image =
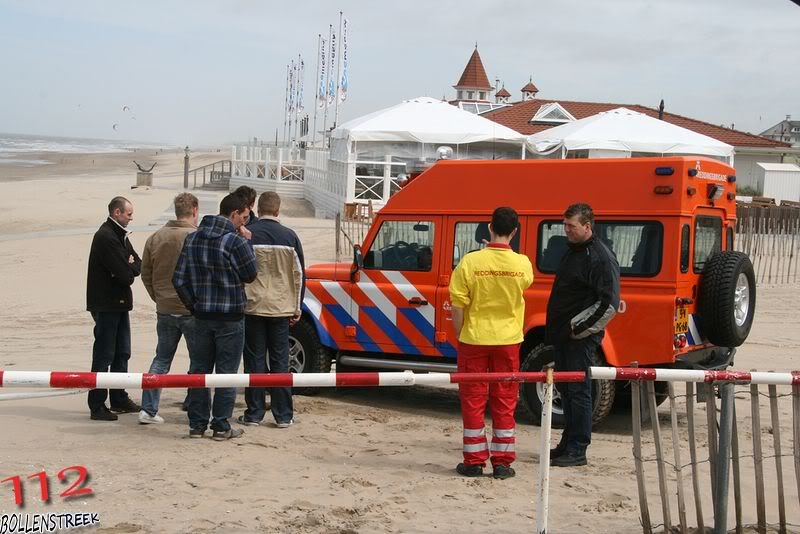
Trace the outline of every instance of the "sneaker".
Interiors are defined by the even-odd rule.
[[[142,409],[139,413],[138,420],[140,424],[160,424],[164,423],[164,419],[157,414],[152,416]]]
[[[203,438],[205,435],[205,429],[196,429],[192,428],[189,433],[189,437],[192,438]]]
[[[585,454],[575,454],[568,452],[555,458],[551,460],[551,466],[564,467],[570,467],[583,466],[587,465],[587,460]]]
[[[515,471],[511,466],[498,464],[493,467],[493,477],[496,479],[504,480],[515,476]]]
[[[110,411],[118,413],[135,413],[141,411],[141,407],[129,398],[122,405],[118,406],[112,405]]]
[[[468,466],[463,463],[459,463],[456,468],[457,473],[463,476],[468,477],[475,477],[482,476],[483,472],[483,466],[479,465],[472,465]]]
[[[90,418],[91,420],[106,421],[114,421],[118,420],[118,416],[110,411],[106,406],[102,406],[102,407],[96,410],[91,411]]]
[[[280,422],[276,423],[276,427],[282,429],[287,428],[294,425],[298,423],[298,421],[297,420],[293,418],[287,422]]]
[[[245,426],[259,426],[260,422],[255,421],[247,420],[244,415],[242,415],[237,418],[237,422],[242,425]]]
[[[229,429],[225,431],[214,430],[212,435],[212,439],[218,441],[224,441],[230,439],[237,438],[243,435],[244,431],[240,429]]]

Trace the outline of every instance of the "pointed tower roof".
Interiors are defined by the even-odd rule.
[[[476,46],[458,82],[453,88],[459,89],[463,88],[468,89],[482,89],[489,90],[493,89],[490,83],[477,48]]]
[[[532,78],[521,90],[521,91],[526,92],[531,92],[538,93],[538,89],[532,82]]]
[[[510,92],[505,89],[505,87],[502,87],[496,94],[497,97],[508,97],[512,96]]]

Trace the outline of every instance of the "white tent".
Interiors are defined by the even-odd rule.
[[[731,164],[734,151],[732,146],[715,139],[646,115],[622,107],[578,120],[531,135],[527,139],[529,149],[534,153],[540,155],[549,155],[559,152],[565,158],[567,151],[590,150],[590,157],[630,157],[632,153],[659,154],[703,155],[724,158]]]
[[[506,141],[515,142],[519,145],[524,139],[523,135],[509,128],[474,114],[462,110],[446,102],[428,97],[419,97],[344,123],[332,131],[332,139],[348,139],[352,141],[407,142],[430,144],[450,144],[457,145],[490,141]]]

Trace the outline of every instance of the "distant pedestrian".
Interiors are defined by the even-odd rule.
[[[289,373],[289,327],[300,319],[304,285],[304,257],[301,243],[295,232],[280,223],[278,218],[281,202],[279,195],[274,192],[261,193],[258,203],[259,220],[249,226],[258,267],[258,277],[245,287],[248,299],[245,315],[244,373],[266,373]],[[294,424],[291,387],[273,387],[271,391],[271,411],[278,428],[286,428]],[[245,388],[246,412],[237,419],[240,424],[257,426],[266,414],[265,388]],[[269,356],[269,366],[267,366],[267,352]]]
[[[108,217],[94,235],[88,262],[87,285],[87,308],[95,322],[91,372],[127,372],[131,351],[131,337],[129,313],[133,302],[131,287],[141,268],[141,260],[129,240],[127,228],[133,217],[133,204],[123,197],[114,197],[108,205]],[[140,408],[123,389],[92,389],[88,395],[90,418],[94,420],[111,421],[117,420],[117,413],[139,412]],[[110,411],[104,402],[110,396]]]
[[[147,239],[143,253],[142,266],[142,281],[152,300],[156,303],[157,319],[156,329],[158,338],[155,356],[149,368],[149,373],[164,374],[169,373],[181,336],[185,339],[188,348],[193,341],[194,320],[189,311],[180,300],[172,283],[172,277],[186,237],[197,229],[199,205],[197,197],[190,193],[180,193],[174,200],[175,220],[168,221],[164,226]],[[163,423],[164,419],[158,415],[161,389],[145,389],[142,395],[142,408],[139,414],[139,422],[143,424]]]
[[[523,336],[523,321],[525,314],[524,292],[533,282],[532,264],[526,255],[515,253],[509,244],[518,230],[518,215],[511,207],[500,207],[494,210],[489,230],[491,240],[485,249],[464,255],[452,274],[449,288],[453,325],[459,342],[457,363],[459,372],[475,373],[498,372],[515,372],[519,370],[519,351]],[[494,478],[503,479],[513,477],[515,472],[511,465],[515,459],[515,412],[519,385],[515,382],[459,383],[463,425],[463,463],[458,464],[456,471],[463,476],[473,477],[482,475],[485,462],[491,458]],[[491,445],[487,444],[484,426],[487,392],[493,427]]]
[[[565,467],[587,465],[586,451],[591,441],[592,421],[591,379],[588,370],[604,336],[604,329],[616,313],[620,298],[619,265],[613,252],[600,240],[593,236],[594,217],[592,208],[587,204],[578,203],[568,207],[564,214],[564,227],[569,247],[560,262],[548,302],[545,341],[555,349],[555,366],[557,371],[584,371],[587,379],[582,382],[557,384],[564,410],[565,424],[559,444],[550,453],[551,465]]]
[[[190,374],[234,374],[238,372],[244,346],[244,312],[246,301],[244,284],[254,281],[257,274],[256,261],[252,246],[236,232],[243,224],[248,212],[247,201],[238,195],[228,194],[221,202],[219,215],[208,215],[203,218],[197,231],[186,238],[173,278],[173,284],[180,299],[195,318],[195,330],[194,341],[190,347]],[[241,436],[242,429],[231,429],[228,419],[232,416],[236,394],[235,387],[215,388],[213,408],[209,409],[210,394],[208,388],[194,388],[189,391],[189,410],[190,438],[203,438],[211,416],[212,438],[220,441]]]

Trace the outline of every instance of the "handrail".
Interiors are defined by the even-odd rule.
[[[202,187],[206,185],[207,170],[211,172],[211,176],[208,182],[213,182],[214,173],[219,173],[220,178],[230,178],[232,174],[232,161],[228,159],[226,160],[222,160],[201,166],[191,170],[189,172],[193,174],[194,188],[197,188],[197,173],[202,172]],[[227,163],[227,173],[225,169]],[[216,169],[219,165],[219,170]]]

